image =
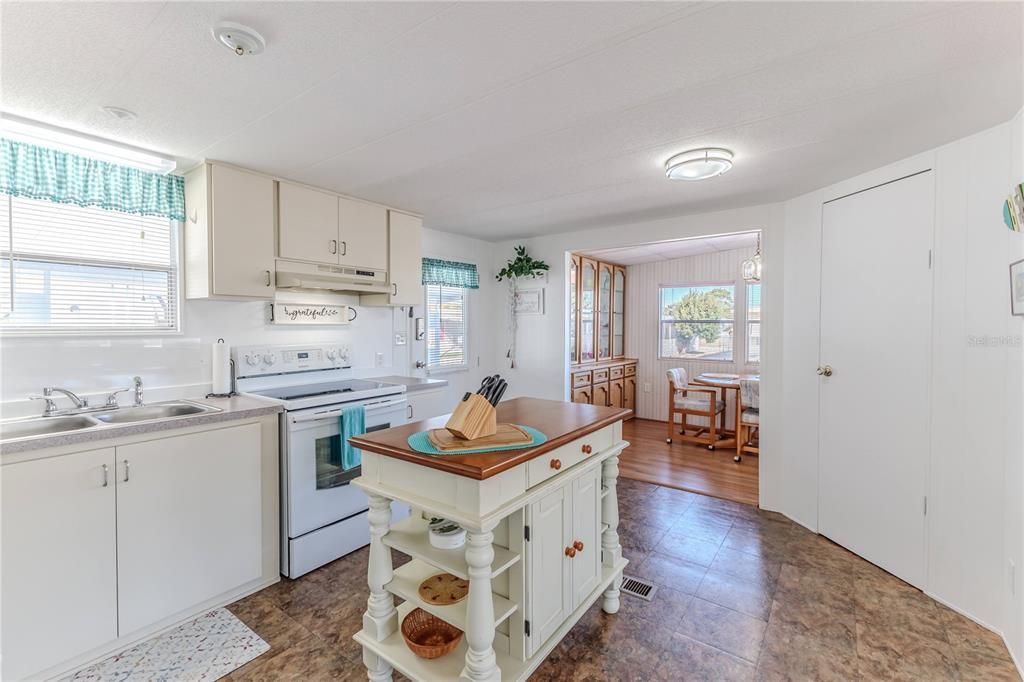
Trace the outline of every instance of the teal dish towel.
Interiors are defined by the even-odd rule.
[[[361,464],[361,450],[351,445],[348,440],[351,437],[358,436],[365,433],[365,410],[362,405],[344,408],[340,417],[340,425],[342,444],[342,467],[345,472]]]

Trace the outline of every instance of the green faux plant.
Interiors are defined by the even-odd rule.
[[[549,266],[545,262],[536,260],[529,256],[525,246],[520,245],[515,247],[516,258],[508,261],[506,266],[497,274],[496,278],[499,282],[506,278],[538,277],[549,270]]]

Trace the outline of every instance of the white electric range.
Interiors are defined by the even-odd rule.
[[[285,346],[244,346],[233,349],[238,391],[280,403],[285,408],[280,418],[281,504],[281,573],[293,579],[369,543],[368,502],[364,492],[349,483],[361,473],[359,465],[346,470],[342,464],[342,439],[340,418],[344,408],[359,405],[364,408],[366,433],[407,423],[405,386],[364,379],[352,379],[347,346],[323,345]],[[395,504],[392,511],[395,521],[408,515],[409,508]]]

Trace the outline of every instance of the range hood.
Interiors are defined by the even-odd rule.
[[[387,292],[387,271],[353,266],[327,265],[276,259],[276,286],[280,289],[311,289],[371,293]]]

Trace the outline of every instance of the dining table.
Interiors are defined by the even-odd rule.
[[[734,426],[723,433],[725,437],[715,443],[715,448],[736,447],[736,439],[735,416],[739,413],[740,380],[759,380],[759,374],[748,374],[705,372],[692,379],[690,383],[721,389],[722,399],[729,405],[729,391],[733,391]]]

